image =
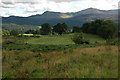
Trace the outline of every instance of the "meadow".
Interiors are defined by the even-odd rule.
[[[48,45],[70,45],[75,43],[71,40],[71,39],[74,34],[65,34],[61,36],[59,35],[51,35],[41,36],[41,38],[32,38],[27,41],[29,44],[35,44]],[[83,34],[84,38],[89,39],[92,44],[94,44],[96,42],[101,43],[105,43],[105,40],[102,38],[96,35],[86,34],[85,33]]]
[[[72,42],[71,37],[74,35],[72,34],[65,34],[61,35],[49,35],[37,37],[3,37],[3,52],[2,56],[3,66],[3,78],[117,78],[118,76],[118,46],[114,45],[106,45],[106,40],[96,35],[88,34],[83,34],[84,37],[90,40],[90,44],[87,44],[77,45]]]

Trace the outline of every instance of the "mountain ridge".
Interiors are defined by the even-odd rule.
[[[38,14],[27,17],[14,16],[6,17],[2,17],[3,23],[13,23],[21,25],[35,25],[37,26],[47,22],[47,23],[51,23],[49,24],[54,25],[58,23],[64,22],[69,26],[71,27],[76,26],[80,26],[85,22],[87,22],[98,19],[103,19],[107,20],[108,19],[116,21],[119,19],[117,19],[118,15],[118,9],[112,10],[101,10],[94,8],[90,8],[76,12],[67,13],[55,12],[51,11],[47,11],[42,14]]]

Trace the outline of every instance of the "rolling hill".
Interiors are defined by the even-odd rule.
[[[6,17],[2,17],[2,20],[3,24],[6,23],[12,23],[20,25],[32,25],[37,26],[47,22],[47,23],[51,23],[49,24],[54,25],[60,22],[65,22],[71,29],[74,26],[80,26],[85,22],[89,22],[93,20],[100,19],[108,20],[108,19],[116,21],[118,21],[118,10],[101,10],[93,8],[89,8],[78,12],[72,13],[67,13],[55,12],[47,11],[40,15],[41,14],[34,15],[27,17],[14,16]]]

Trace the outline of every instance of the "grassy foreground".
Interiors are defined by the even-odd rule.
[[[103,45],[105,44],[105,40],[96,35],[84,34],[85,37],[89,39],[91,43],[88,45],[76,45],[71,41],[71,37],[73,34],[67,34],[60,36],[56,35],[52,36],[42,36],[38,38],[30,38],[32,37],[26,38],[22,37],[22,38],[11,37],[7,37],[3,38],[3,52],[2,56],[3,68],[3,78],[117,78],[118,76],[118,48],[117,46]],[[95,45],[99,43],[100,45]]]
[[[118,76],[118,53],[117,55],[118,48],[115,46],[98,46],[100,47],[90,48],[80,48],[72,50],[72,49],[59,52],[55,51],[50,53],[45,54],[39,53],[35,53],[28,51],[22,51],[14,50],[16,51],[3,50],[3,78],[47,78],[45,77],[50,78],[117,78]]]

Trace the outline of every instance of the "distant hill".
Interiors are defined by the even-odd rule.
[[[106,20],[110,19],[111,20],[118,21],[118,12],[117,8],[116,10],[101,10],[93,8],[89,8],[78,12],[72,13],[65,13],[55,12],[47,11],[40,15],[34,15],[27,17],[12,16],[8,17],[3,17],[2,20],[3,23],[12,23],[20,25],[31,25],[38,26],[44,23],[47,23],[45,22],[52,24],[50,25],[54,25],[60,22],[65,22],[71,29],[74,26],[81,26],[83,23],[92,21],[98,19],[102,19]]]
[[[5,30],[15,30],[22,31],[26,31],[31,29],[32,30],[38,29],[39,28],[35,26],[25,25],[21,25],[23,26],[11,23],[6,24],[4,23],[5,24],[0,24],[1,27],[2,25],[2,29]]]

